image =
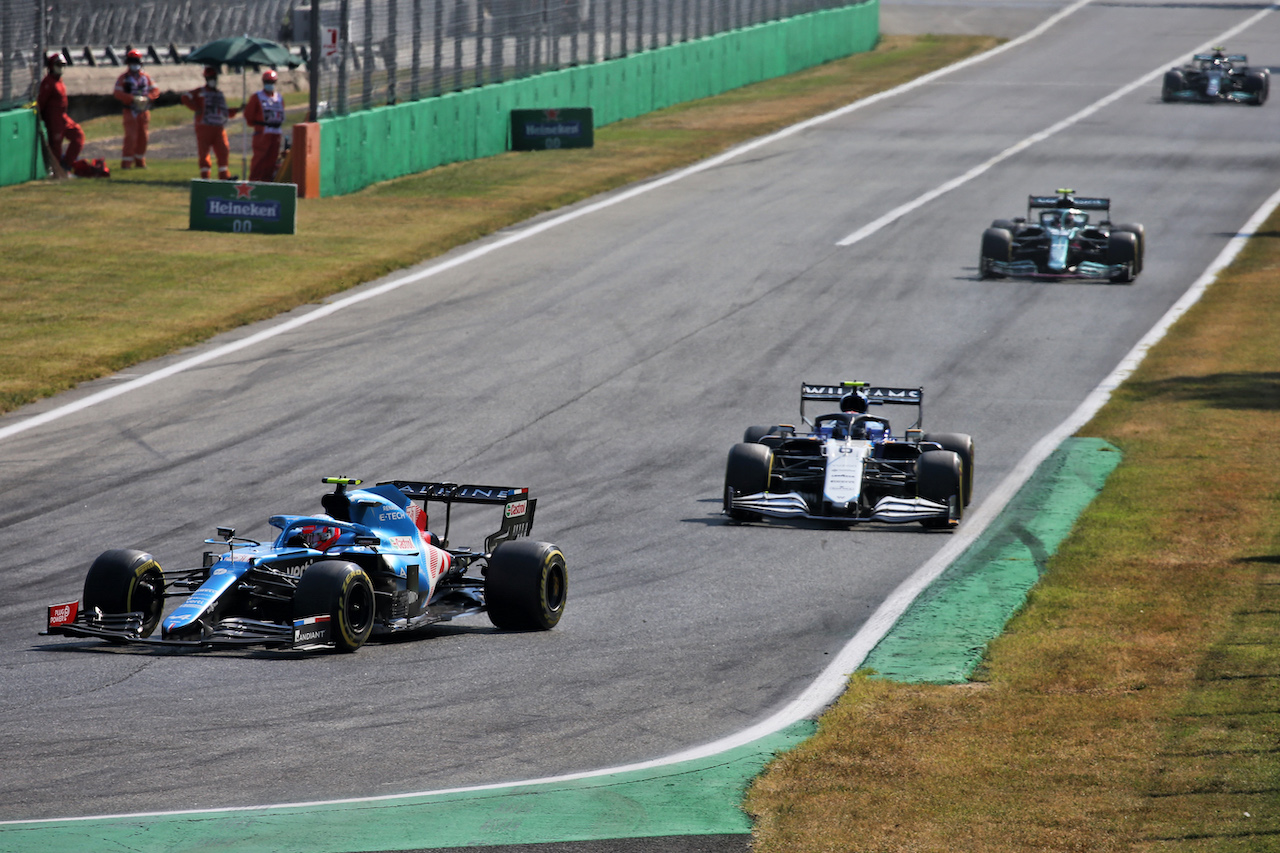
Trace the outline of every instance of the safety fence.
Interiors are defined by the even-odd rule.
[[[858,5],[822,11],[709,36],[628,56],[448,94],[415,102],[332,117],[320,121],[320,196],[350,193],[377,182],[452,162],[494,155],[507,150],[511,110],[591,107],[596,127],[793,72],[874,47],[879,35],[879,0],[869,0]]]

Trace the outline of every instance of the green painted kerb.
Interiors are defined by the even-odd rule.
[[[865,660],[864,666],[896,681],[948,684],[966,681],[980,661],[989,641],[1001,634],[1008,619],[1020,608],[1051,557],[1122,457],[1117,448],[1101,439],[1071,438],[1064,442],[1037,470],[995,521],[913,604]]]
[[[0,849],[9,853],[96,853],[113,850],[162,850],[166,853],[353,853],[485,845],[510,845],[615,838],[750,833],[751,822],[739,806],[748,784],[776,754],[793,748],[813,733],[814,724],[805,720],[771,736],[715,756],[654,769],[565,782],[525,786],[494,791],[409,797],[351,804],[195,814],[179,814],[0,826]]]

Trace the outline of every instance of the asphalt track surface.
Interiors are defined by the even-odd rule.
[[[1162,105],[1157,79],[1003,161],[851,247],[837,246],[846,236],[1268,8],[1260,4],[1093,3],[1036,39],[925,86],[869,106],[221,358],[0,441],[6,593],[0,606],[1,703],[10,743],[0,784],[0,820],[236,806],[430,790],[556,775],[647,760],[718,739],[768,716],[809,684],[882,600],[949,539],[914,527],[728,526],[718,513],[725,452],[746,425],[794,419],[800,381],[854,378],[925,387],[927,427],[973,433],[978,443],[977,506],[1039,438],[1063,420],[1193,282],[1250,214],[1280,185],[1280,115],[1275,107]],[[482,617],[344,656],[266,653],[174,654],[39,637],[44,605],[77,597],[87,564],[106,547],[143,547],[171,567],[195,564],[215,524],[264,538],[269,513],[316,510],[326,474],[531,484],[540,500],[535,536],[558,543],[571,561],[570,605],[560,628],[545,634],[499,634]],[[1021,213],[1027,195],[1066,186],[1113,199],[1115,219],[1146,224],[1147,269],[1132,286],[977,281],[978,236],[991,219]],[[1280,15],[1270,14],[1232,38],[1227,47],[1266,65],[1280,40]],[[3,418],[0,429],[189,356],[186,352]],[[649,849],[743,850],[745,836],[697,839]],[[197,353],[260,330],[223,336]]]

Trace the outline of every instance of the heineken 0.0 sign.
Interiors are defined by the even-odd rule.
[[[297,186],[290,183],[238,182],[195,179],[191,184],[189,229],[241,233],[296,234],[296,208]]]
[[[538,110],[511,110],[511,128],[512,150],[519,151],[593,147],[593,108],[565,108]]]

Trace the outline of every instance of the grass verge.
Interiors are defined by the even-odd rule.
[[[820,723],[816,738],[776,761],[750,790],[746,808],[757,818],[757,853],[824,851],[956,851],[1000,853],[1004,851],[1273,851],[1280,847],[1280,499],[1280,470],[1274,448],[1280,389],[1274,342],[1280,339],[1280,220],[1278,213],[1080,434],[1104,438],[1123,449],[1124,460],[1058,552],[1021,611],[992,645],[972,683],[959,685],[901,684],[860,674]]]
[[[990,37],[885,37],[875,51],[599,129],[595,149],[506,155],[439,168],[339,198],[300,202],[296,236],[241,235],[188,231],[188,181],[198,172],[193,158],[165,161],[148,156],[148,170],[114,173],[112,179],[30,183],[0,190],[0,250],[6,264],[0,283],[0,413],[210,337],[220,332],[306,304],[428,258],[539,213],[697,161],[733,145],[897,85],[996,44]],[[190,121],[189,109],[171,106],[177,116]],[[116,127],[119,118],[106,117],[102,128]]]

